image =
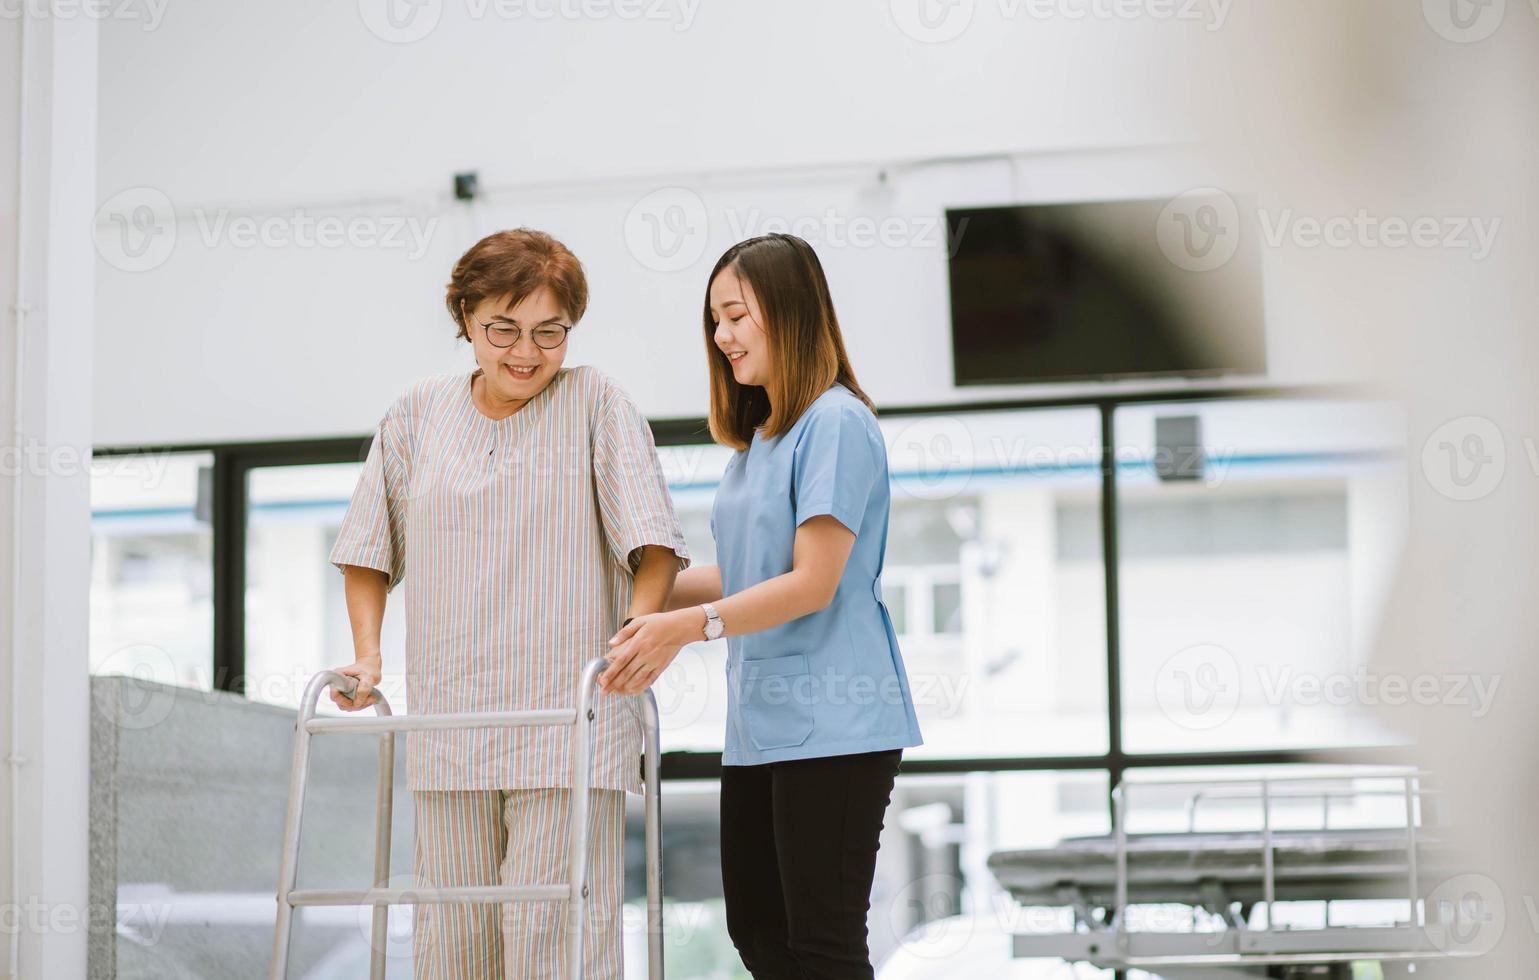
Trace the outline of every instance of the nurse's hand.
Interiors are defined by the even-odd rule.
[[[637,694],[651,686],[675,658],[683,645],[702,638],[699,623],[704,614],[697,607],[670,612],[650,614],[637,617],[610,639],[610,666],[600,674],[598,681],[601,691],[614,694]]]

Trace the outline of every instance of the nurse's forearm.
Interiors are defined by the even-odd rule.
[[[344,567],[345,599],[350,622],[356,660],[380,656],[381,630],[386,601],[388,577],[384,572],[364,566],[348,565]]]
[[[678,573],[666,609],[670,611],[697,605],[704,602],[717,602],[723,598],[719,566],[714,565],[693,566]]]
[[[642,548],[642,556],[634,578],[632,596],[626,617],[634,617],[662,611],[666,608],[670,591],[673,589],[678,571],[678,559],[674,551],[663,546],[647,545]]]
[[[799,568],[767,580],[713,603],[725,627],[724,635],[731,636],[753,633],[772,628],[826,608],[830,599],[819,577]],[[700,610],[701,626],[704,626],[704,613]]]
[[[855,534],[830,515],[819,515],[803,522],[798,528],[793,547],[793,561],[791,570],[728,596],[714,603],[728,636],[759,632],[825,609],[833,600],[855,541]],[[696,607],[693,611],[683,610],[678,614],[691,616],[691,624],[704,625],[704,611]]]

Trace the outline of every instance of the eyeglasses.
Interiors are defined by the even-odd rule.
[[[560,347],[564,342],[571,327],[559,324],[543,324],[534,328],[530,332],[533,341],[539,348],[548,350]],[[489,324],[479,324],[484,331],[488,342],[497,348],[508,348],[517,344],[524,330],[516,325]]]

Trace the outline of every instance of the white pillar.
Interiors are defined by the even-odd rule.
[[[0,842],[0,977],[85,977],[88,916],[89,677],[88,656],[90,411],[91,407],[96,143],[97,23],[88,16],[39,16],[47,5],[23,5],[0,20],[0,276],[0,416],[4,446],[0,467],[0,754]],[[17,364],[17,330],[23,355]]]

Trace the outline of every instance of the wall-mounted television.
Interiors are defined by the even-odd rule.
[[[1036,383],[1172,375],[1186,376],[1263,375],[1266,369],[1261,265],[1258,242],[1248,205],[1217,191],[1185,194],[1178,198],[955,209],[947,211],[948,271],[954,375],[956,385]]]

